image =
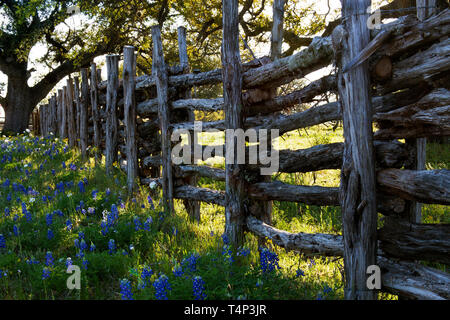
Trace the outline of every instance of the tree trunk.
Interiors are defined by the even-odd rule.
[[[29,124],[30,116],[35,106],[35,100],[31,89],[27,84],[27,76],[19,71],[17,76],[10,76],[8,79],[8,83],[6,100],[6,104],[3,106],[5,110],[5,123],[3,128],[3,132],[16,133],[22,133],[28,128]]]

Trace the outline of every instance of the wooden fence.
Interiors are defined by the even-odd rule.
[[[95,65],[81,70],[81,84],[77,77],[69,79],[66,87],[51,98],[48,105],[41,106],[35,122],[44,137],[51,132],[68,139],[70,145],[79,147],[85,157],[88,145],[104,151],[107,169],[121,158],[126,159],[127,187],[132,193],[138,180],[145,184],[155,183],[162,186],[165,210],[173,211],[173,199],[182,199],[191,217],[200,221],[199,201],[225,207],[226,222],[225,231],[234,246],[240,246],[244,240],[244,231],[249,231],[286,249],[311,255],[344,257],[345,279],[345,298],[350,299],[375,299],[377,291],[367,289],[368,267],[377,264],[382,270],[382,290],[413,299],[450,299],[450,274],[421,265],[417,260],[450,264],[450,225],[420,224],[420,203],[450,205],[450,170],[425,170],[424,149],[427,137],[450,136],[450,10],[422,13],[430,2],[418,1],[418,16],[404,16],[373,31],[367,28],[369,0],[343,0],[342,21],[330,37],[316,37],[308,47],[291,56],[280,58],[280,45],[272,45],[272,58],[262,58],[246,63],[240,62],[237,0],[223,2],[223,21],[222,69],[191,74],[187,56],[186,29],[178,28],[180,64],[168,66],[165,61],[159,26],[153,27],[153,74],[136,77],[136,56],[134,47],[124,47],[123,78],[119,79],[119,54],[106,57],[108,79],[103,82]],[[308,149],[279,151],[279,172],[286,173],[341,169],[341,188],[285,184],[259,174],[262,164],[244,165],[234,161],[227,162],[224,170],[206,166],[173,164],[171,134],[176,129],[189,130],[192,141],[197,141],[194,130],[195,111],[214,112],[224,110],[225,120],[203,123],[203,129],[227,130],[232,129],[279,129],[280,134],[333,121],[343,120],[345,143],[321,144]],[[342,206],[343,235],[291,233],[271,227],[271,201],[288,201],[320,206]],[[332,64],[337,67],[337,73],[323,77],[287,94],[277,95],[277,88]],[[192,99],[192,87],[223,83],[223,97],[212,99]],[[340,99],[287,115],[282,112],[299,104],[308,104],[327,92],[337,93]],[[207,177],[226,182],[226,192],[196,187],[197,177]],[[273,41],[280,39],[282,16],[274,21]],[[377,230],[378,213],[384,214],[384,226]],[[227,151],[224,146],[215,146],[215,150]],[[373,122],[378,129],[373,133]]]

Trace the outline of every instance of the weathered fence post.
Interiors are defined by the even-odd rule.
[[[90,86],[91,103],[92,109],[93,127],[94,135],[93,142],[95,149],[95,162],[97,165],[101,157],[100,152],[101,136],[100,119],[99,114],[98,95],[97,72],[95,63],[91,63]]]
[[[184,74],[188,74],[190,71],[188,54],[187,50],[186,27],[178,27],[178,33],[179,59]],[[194,201],[184,200],[183,202],[187,212],[191,218],[199,222],[200,222],[201,218],[200,207],[200,202]],[[185,99],[192,99],[192,93],[191,95],[192,88],[188,87],[182,92],[180,98]],[[196,186],[197,182],[197,178],[194,174],[193,176],[189,177],[186,182],[190,185]],[[192,110],[187,110],[188,114],[188,122],[195,122],[195,112]],[[190,139],[191,143],[197,143],[198,139],[198,134],[194,132],[190,132]],[[191,162],[195,159],[191,156]]]
[[[244,204],[245,198],[244,165],[238,164],[237,147],[238,140],[234,133],[236,129],[243,129],[243,125],[244,119],[243,115],[242,90],[243,83],[242,78],[241,63],[239,47],[239,15],[238,0],[222,0],[223,12],[223,32],[222,53],[224,104],[226,131],[226,181],[225,234],[227,235],[231,245],[238,247],[242,245],[244,240],[244,231],[245,215]],[[231,158],[230,153],[234,156]]]
[[[81,97],[79,122],[80,140],[81,156],[82,154],[83,159],[87,159],[88,135],[88,116],[89,94],[89,74],[88,76],[89,69],[83,68],[81,71],[81,78],[82,82],[81,85]]]
[[[80,111],[81,105],[80,92],[79,77],[74,77],[74,97],[76,109],[76,131],[77,137],[80,137]],[[82,146],[80,145],[81,141],[79,139],[78,142],[78,147]]]
[[[372,115],[372,108],[370,94],[370,80],[368,63],[364,63],[350,70],[346,73],[342,73],[342,68],[364,49],[370,41],[370,31],[367,26],[367,20],[370,16],[365,12],[371,4],[371,0],[341,0],[342,4],[343,29],[335,30],[334,41],[336,52],[341,45],[342,60],[337,62],[340,66],[340,71],[338,79],[338,86],[343,115],[345,146],[341,176],[340,199],[342,211],[344,244],[345,299],[358,300],[371,300],[376,299],[376,291],[367,289],[367,267],[376,264],[377,240],[377,219],[375,169],[375,162],[373,148]],[[339,30],[343,37],[337,37]]]
[[[413,151],[413,155],[414,159],[409,169],[416,170],[426,170],[426,154],[427,138],[418,138],[416,139],[407,139],[406,141],[407,143]],[[426,19],[435,13],[436,13],[436,0],[416,0],[417,14],[418,19],[422,21]],[[422,219],[422,204],[417,202],[412,201],[408,203],[409,207],[408,214],[410,214],[408,218],[410,222],[416,223],[420,223]]]
[[[109,55],[106,57],[107,73],[107,90],[106,113],[106,121],[105,138],[106,142],[105,159],[106,172],[111,175],[113,163],[118,160],[118,127],[117,104],[117,94],[119,86],[118,70],[119,56],[117,55]]]
[[[67,130],[68,128],[69,147],[75,147],[76,145],[76,137],[77,139],[76,130],[76,122],[74,109],[73,98],[74,97],[73,93],[74,83],[73,85],[73,80],[70,76],[68,80],[67,79],[66,99],[67,119],[68,125]]]
[[[58,121],[58,134],[61,139],[63,139],[64,135],[64,123],[65,119],[64,112],[65,109],[64,104],[64,98],[63,100],[64,94],[64,90],[59,88],[57,98],[58,111],[57,113]]]
[[[124,110],[125,138],[127,158],[127,182],[129,195],[136,189],[136,179],[138,176],[138,158],[137,149],[136,126],[136,108],[135,87],[136,65],[136,61],[135,48],[132,46],[125,46],[124,49],[123,78],[124,100]]]
[[[272,61],[278,60],[281,56],[282,52],[283,36],[284,30],[283,26],[284,22],[284,7],[287,0],[274,0],[273,5],[273,25],[271,37],[271,48],[270,55]]]
[[[68,137],[68,129],[67,112],[68,114],[67,108],[68,110],[67,103],[67,98],[66,100],[67,92],[67,86],[64,86],[63,88],[61,100],[62,100],[62,108],[61,115],[62,113],[61,126],[62,124],[61,133],[61,138],[63,139],[67,139]]]
[[[56,137],[57,133],[57,104],[56,97],[57,96],[53,95],[50,100],[51,112],[51,131]]]
[[[46,136],[45,129],[45,116],[44,105],[41,105],[39,108],[39,125],[42,138]]]
[[[154,72],[156,80],[158,103],[158,111],[160,124],[162,148],[162,176],[163,198],[165,209],[170,212],[174,212],[173,195],[173,179],[171,153],[171,135],[169,127],[170,122],[170,113],[168,101],[168,75],[162,46],[161,33],[159,26],[155,25],[152,29],[154,60],[153,64],[155,68]]]

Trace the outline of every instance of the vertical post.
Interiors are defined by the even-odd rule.
[[[372,109],[370,94],[370,80],[368,63],[366,62],[344,74],[340,71],[338,79],[338,86],[343,115],[345,146],[344,151],[343,166],[341,174],[340,200],[341,204],[343,221],[345,285],[345,298],[351,300],[373,300],[377,297],[376,292],[367,288],[367,267],[376,264],[377,240],[377,218],[376,201],[375,162],[373,148]],[[345,35],[342,39],[342,61],[338,61],[340,69],[361,52],[370,41],[370,31],[367,27],[368,14],[363,14],[371,4],[371,0],[341,0]]]
[[[64,90],[59,88],[57,97],[58,111],[57,115],[58,119],[58,130],[59,128],[58,134],[61,139],[65,138],[64,137],[64,130],[65,124],[64,126],[65,119],[65,115],[64,117],[65,112],[64,101],[63,96],[64,98]]]
[[[282,52],[283,36],[284,30],[283,26],[284,22],[284,7],[287,0],[274,0],[273,5],[273,25],[271,39],[271,48],[270,55],[272,61],[278,60],[281,56]]]
[[[68,109],[67,104],[67,98],[66,100],[67,92],[67,86],[63,87],[62,95],[61,100],[62,98],[62,108],[61,115],[62,113],[61,126],[62,124],[61,133],[61,138],[64,139],[68,138],[67,117],[68,119],[67,115],[68,111],[66,110]]]
[[[66,97],[67,119],[68,125],[68,129],[69,147],[75,147],[76,145],[76,137],[77,139],[76,130],[76,123],[73,99],[74,96],[73,91],[74,85],[71,76],[67,81]]]
[[[98,164],[100,155],[101,133],[99,113],[98,100],[98,92],[97,75],[96,64],[92,62],[91,66],[90,93],[91,97],[92,115],[93,119],[94,139],[93,139],[95,150],[95,163]]]
[[[79,77],[77,76],[75,77],[74,78],[74,96],[76,111],[76,133],[77,137],[80,137],[80,109],[81,107],[80,92]],[[78,140],[78,147],[81,147],[80,140]]]
[[[88,73],[90,69],[84,68],[81,71],[81,77],[82,81],[81,86],[81,98],[79,122],[80,140],[80,146],[83,160],[87,158],[88,136],[88,116],[89,94],[89,78]]]
[[[418,138],[416,139],[407,139],[407,143],[413,151],[414,160],[411,165],[409,169],[416,170],[426,170],[426,154],[427,138]],[[420,21],[423,21],[432,15],[436,13],[436,0],[416,0],[417,16]],[[420,223],[422,219],[422,204],[417,202],[412,201],[408,203],[409,209],[407,213],[409,216],[407,217],[410,222],[415,223]]]
[[[127,185],[130,196],[136,188],[136,180],[138,176],[138,158],[137,149],[136,126],[136,108],[135,87],[136,65],[136,61],[135,48],[132,46],[125,46],[124,51],[123,78],[124,100],[124,117],[127,160]]]
[[[44,105],[41,105],[39,108],[39,124],[42,138],[43,137],[45,137],[44,124],[45,115],[44,112]]]
[[[239,15],[238,0],[222,0],[223,14],[223,32],[222,53],[224,104],[226,131],[226,183],[225,232],[229,240],[231,245],[237,248],[243,244],[244,236],[245,210],[244,212],[245,190],[244,177],[243,173],[244,165],[238,164],[237,157],[237,138],[234,134],[235,129],[243,129],[243,105],[241,96],[242,94],[242,78],[241,63],[239,47]],[[234,155],[231,159],[230,152]]]
[[[56,137],[57,131],[57,108],[56,97],[54,94],[51,98],[50,102],[51,110],[51,131]]]
[[[180,27],[177,29],[178,35],[179,59],[184,74],[188,74],[190,71],[188,54],[187,50],[186,27]],[[200,222],[201,218],[200,209],[200,202],[196,201],[183,200],[184,205],[188,214],[190,218],[199,222]],[[182,92],[180,92],[180,99],[189,99],[193,98],[191,92],[193,88],[189,87]],[[187,121],[191,122],[195,122],[195,112],[192,110],[187,110]],[[198,134],[194,132],[190,132],[190,141],[197,145],[198,142]],[[195,186],[197,183],[197,176],[193,176],[188,178],[186,182],[191,185]],[[193,156],[191,156],[191,161],[193,160]]]
[[[106,114],[106,128],[105,133],[106,137],[105,164],[107,173],[111,175],[113,163],[118,159],[118,127],[117,104],[117,94],[119,86],[118,70],[119,56],[117,55],[109,55],[106,57],[107,73],[107,91]]]
[[[156,78],[157,94],[159,108],[158,111],[160,124],[162,148],[162,176],[163,198],[165,209],[170,212],[174,212],[173,197],[173,188],[171,150],[171,135],[169,127],[170,115],[168,100],[168,75],[163,52],[160,27],[156,25],[152,27],[152,31],[154,59],[153,65],[155,66],[154,73]]]

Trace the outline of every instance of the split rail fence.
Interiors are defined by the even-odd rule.
[[[123,53],[123,78],[119,79],[119,55],[106,56],[107,80],[103,81],[95,64],[81,70],[81,78],[70,78],[65,86],[32,118],[44,137],[52,133],[68,139],[70,146],[79,148],[86,157],[88,146],[95,147],[97,161],[104,154],[108,171],[119,159],[125,159],[129,192],[133,191],[139,178],[143,184],[156,183],[162,186],[165,210],[173,211],[173,199],[182,199],[190,216],[200,221],[200,201],[225,207],[225,231],[234,245],[242,245],[245,230],[286,249],[310,255],[344,257],[346,299],[375,299],[378,291],[367,289],[367,267],[378,264],[382,272],[382,290],[412,299],[450,299],[450,274],[419,264],[422,260],[450,265],[450,225],[421,224],[420,203],[450,205],[450,170],[426,170],[424,163],[426,138],[450,135],[450,10],[435,12],[427,10],[431,1],[418,1],[418,16],[404,16],[373,31],[367,27],[369,0],[343,0],[342,21],[330,37],[316,37],[308,47],[291,56],[281,57],[274,48],[271,56],[241,64],[239,45],[238,0],[223,1],[223,30],[222,69],[191,74],[188,60],[185,28],[179,27],[179,64],[169,67],[165,61],[159,26],[152,27],[153,51],[153,74],[136,77],[136,48],[126,46]],[[280,134],[333,121],[343,121],[345,142],[320,145],[307,149],[279,150],[279,173],[309,172],[341,168],[341,188],[284,184],[259,174],[262,164],[246,165],[226,163],[225,170],[199,165],[173,165],[171,134],[175,129],[189,130],[192,141],[197,141],[194,131],[195,111],[214,112],[224,110],[225,120],[203,123],[203,129],[279,129]],[[344,235],[291,233],[274,228],[271,224],[271,201],[285,201],[321,206],[341,206]],[[333,64],[338,72],[323,77],[287,94],[277,95],[277,88]],[[215,99],[192,98],[192,88],[223,83],[223,96]],[[326,92],[339,94],[339,100],[312,107],[304,111],[288,114],[284,111],[300,104],[308,104]],[[226,182],[226,192],[196,187],[198,176]],[[273,45],[281,37],[282,7],[274,17]],[[384,226],[377,230],[378,212],[384,216]],[[226,152],[223,145],[211,149]]]

